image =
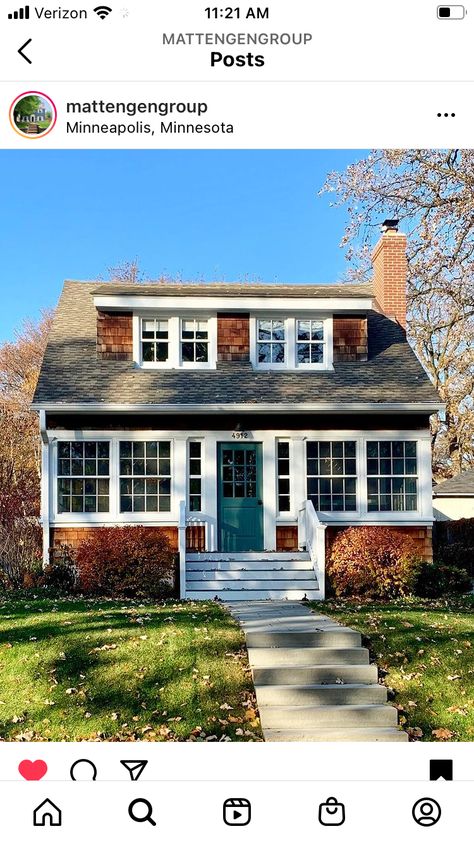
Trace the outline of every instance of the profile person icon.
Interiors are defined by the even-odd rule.
[[[435,825],[441,817],[441,808],[436,800],[428,798],[424,798],[417,801],[413,807],[412,814],[415,821],[419,826],[428,827]]]
[[[95,781],[97,776],[97,769],[94,763],[88,759],[79,759],[73,763],[70,769],[70,776],[73,781]]]

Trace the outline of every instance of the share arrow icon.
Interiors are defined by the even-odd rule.
[[[143,772],[143,771],[148,763],[148,760],[121,760],[120,763],[126,768],[129,773],[131,780],[134,781],[138,780]]]

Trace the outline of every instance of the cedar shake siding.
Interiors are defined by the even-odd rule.
[[[354,316],[334,316],[333,325],[333,347],[334,345],[333,358],[334,362],[346,362],[350,361],[363,362],[368,360],[368,339],[367,318]]]
[[[83,541],[89,537],[92,532],[100,528],[100,526],[76,527],[63,526],[59,527],[52,527],[50,533],[50,542],[51,554],[53,555],[64,545],[76,550]],[[157,530],[168,538],[172,550],[177,551],[178,547],[178,528],[171,526],[148,526],[149,532]]]
[[[298,551],[298,527],[295,525],[280,525],[276,527],[276,550],[279,552],[289,552]]]
[[[99,359],[106,360],[132,361],[133,357],[132,312],[119,313],[99,311],[97,313],[97,355]]]
[[[249,314],[231,314],[219,313],[217,319],[217,351],[218,361],[249,361],[250,355]]]

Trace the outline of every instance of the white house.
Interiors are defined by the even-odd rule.
[[[464,518],[474,518],[474,469],[471,469],[445,481],[440,483],[433,488],[433,513],[436,521],[458,520]]]
[[[443,405],[406,339],[406,237],[388,220],[373,254],[373,282],[359,285],[189,284],[102,284],[94,282],[66,282],[57,308],[33,404],[39,412],[42,441],[42,516],[45,565],[52,548],[65,543],[76,547],[87,533],[107,525],[143,524],[166,533],[179,555],[179,592],[181,597],[206,598],[225,594],[226,599],[289,597],[324,598],[325,555],[337,532],[351,525],[382,525],[413,535],[423,556],[430,557],[433,516],[429,417]]]

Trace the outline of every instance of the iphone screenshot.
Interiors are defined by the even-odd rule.
[[[241,0],[211,7],[207,0],[74,2],[3,0],[0,15],[0,802],[5,839],[27,841],[236,841],[408,841],[460,839],[470,825],[474,755],[474,473],[474,5],[414,2]]]

